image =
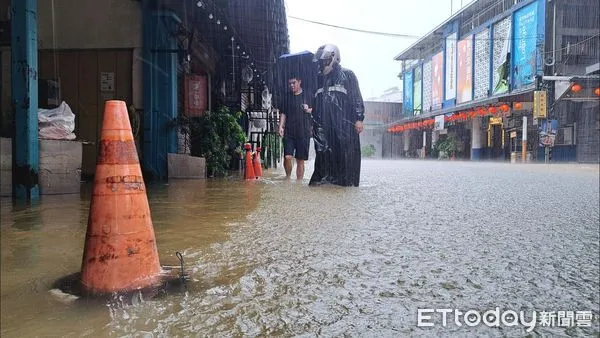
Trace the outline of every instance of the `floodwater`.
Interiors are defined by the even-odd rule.
[[[200,181],[173,181],[168,184],[147,187],[160,257],[162,265],[178,265],[175,251],[182,251],[190,278],[187,291],[139,301],[131,306],[114,301],[100,304],[60,299],[48,291],[55,280],[80,270],[89,205],[90,187],[83,187],[81,196],[44,196],[38,205],[27,208],[13,207],[7,199],[1,202],[1,337],[58,336],[167,337],[200,336],[362,336],[385,337],[422,336],[525,336],[530,335],[597,336],[600,299],[599,273],[599,166],[416,161],[364,161],[360,188],[307,187],[311,165],[310,161],[303,182],[281,180],[282,169],[270,170],[262,181],[244,182],[236,178]],[[445,327],[437,316],[433,327],[417,327],[417,309],[451,309],[484,311],[497,308],[524,312],[529,319],[533,311],[593,311],[591,326],[537,326],[529,333],[526,326],[500,327],[456,325],[452,315]]]

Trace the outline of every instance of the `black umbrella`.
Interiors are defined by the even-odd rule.
[[[274,102],[278,102],[281,97],[289,90],[287,82],[290,77],[297,76],[302,80],[302,89],[308,93],[315,93],[317,85],[317,71],[316,66],[312,61],[314,54],[308,51],[305,51],[297,53],[281,55],[277,61],[275,67],[274,87],[272,91],[274,95]]]

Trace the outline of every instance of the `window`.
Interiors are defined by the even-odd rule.
[[[599,27],[598,18],[600,14],[598,4],[594,0],[595,4],[589,3],[579,4],[575,4],[570,1],[561,6],[562,14],[562,25],[566,28],[574,28],[591,29]]]
[[[558,145],[572,145],[576,144],[574,137],[574,127],[572,126],[566,126],[568,127],[559,128],[557,134],[555,143]]]

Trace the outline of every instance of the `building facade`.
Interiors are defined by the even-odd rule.
[[[485,159],[507,161],[544,161],[599,162],[599,101],[600,97],[598,63],[600,53],[599,2],[590,0],[478,0],[464,8],[394,58],[403,63],[401,76],[404,85],[403,118],[388,125],[387,132],[398,135],[409,154],[419,150],[426,155],[439,156],[440,149],[455,157],[474,160]]]
[[[363,149],[363,154],[370,154],[373,150],[374,152],[370,157],[378,159],[391,157],[391,145],[384,140],[385,134],[385,125],[401,117],[402,107],[402,102],[382,101],[370,99],[364,101],[365,110],[364,131],[360,134],[361,144]]]
[[[75,136],[83,143],[81,171],[84,178],[94,176],[105,100],[121,100],[127,103],[144,175],[151,180],[165,180],[168,176],[168,154],[190,154],[182,142],[176,121],[182,116],[193,117],[225,105],[233,111],[245,111],[261,105],[261,92],[272,83],[271,69],[278,56],[288,52],[289,41],[283,0],[262,0],[249,2],[241,0],[108,0],[104,1],[82,0],[0,0],[0,41],[2,138],[13,138],[15,164],[12,171],[24,170],[22,174],[12,175],[16,185],[31,188],[37,183],[37,108],[53,108],[65,100],[75,115]]]

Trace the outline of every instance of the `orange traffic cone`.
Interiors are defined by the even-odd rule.
[[[253,166],[252,154],[251,149],[251,144],[247,143],[244,145],[246,151],[245,168],[245,172],[244,179],[255,179],[255,174]]]
[[[161,270],[147,196],[125,102],[112,100],[105,103],[105,108],[91,202],[81,272],[81,283],[85,291],[94,294],[130,291],[160,284],[161,280]]]
[[[260,155],[261,149],[261,147],[257,147],[254,159],[254,169],[255,177],[257,178],[262,177],[262,167]]]

